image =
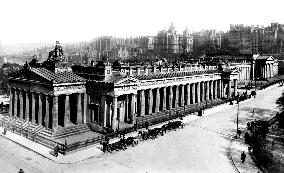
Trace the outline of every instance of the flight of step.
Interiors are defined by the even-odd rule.
[[[89,127],[85,124],[80,124],[82,125],[74,125],[58,129],[54,134],[53,137],[54,139],[63,138],[75,135],[81,134],[86,132],[90,132],[91,131]]]
[[[14,132],[20,134],[21,129],[28,131],[31,136],[35,134],[37,134],[46,128],[42,127],[44,126],[40,126],[27,121],[23,120],[19,118],[14,117],[4,116],[3,118],[3,122],[4,120],[6,127],[9,123],[10,127],[15,127],[13,128],[18,129]]]

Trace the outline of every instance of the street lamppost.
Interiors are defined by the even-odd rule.
[[[237,137],[238,135],[238,130],[239,132],[238,128],[238,124],[239,114],[239,94],[238,92],[237,101],[238,106],[237,109],[237,122],[236,120],[237,126]]]
[[[185,115],[186,106],[185,102],[184,105],[184,113]]]
[[[207,100],[207,94],[208,96],[207,89],[207,83],[205,81],[205,94],[206,92],[205,96],[206,108],[208,107],[207,103],[208,105]]]
[[[255,77],[255,93],[256,91],[256,83],[257,77]]]
[[[178,103],[179,104],[177,100],[176,109],[176,118],[178,115],[178,110],[177,112],[178,107]]]

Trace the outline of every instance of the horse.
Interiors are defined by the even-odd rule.
[[[172,122],[169,122],[168,124],[168,128],[169,130],[179,128],[179,127],[183,128],[184,125],[182,121],[176,121]]]
[[[139,131],[138,134],[139,135],[142,137],[142,140],[147,140],[148,138],[148,131]]]
[[[129,145],[135,146],[138,145],[138,139],[137,139],[134,137],[128,137],[126,140],[126,144]]]
[[[168,128],[168,124],[164,124],[161,128],[162,128],[163,132],[165,132],[165,134]]]
[[[160,133],[162,137],[163,135],[163,131],[164,131],[162,127],[160,128],[156,128],[152,129],[155,130],[158,135]]]
[[[150,139],[150,136],[152,140],[153,139],[157,137],[157,133],[155,129],[149,129],[148,132],[148,136]]]

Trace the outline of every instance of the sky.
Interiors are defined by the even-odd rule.
[[[219,31],[228,31],[230,24],[261,25],[268,26],[272,22],[284,23],[284,19],[283,0],[184,0],[0,0],[0,38],[2,45],[18,43],[54,42],[57,40],[64,43],[91,40],[97,36],[104,35],[123,37],[150,35],[155,35],[159,30],[168,29],[172,21],[178,32],[182,32],[187,26],[190,31],[196,31],[204,29],[216,29]]]

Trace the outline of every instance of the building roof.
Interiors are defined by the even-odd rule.
[[[119,73],[114,72],[110,75],[105,77],[103,81],[109,83],[117,83],[124,79],[126,79],[124,78],[128,75],[123,75]]]
[[[132,76],[135,78],[139,80],[148,80],[155,79],[170,78],[177,77],[190,76],[206,74],[218,73],[220,71],[216,70],[208,70],[204,71],[200,71],[184,72],[180,72],[164,73],[159,73],[146,75],[142,75]]]
[[[273,56],[267,55],[261,55],[259,56],[255,59],[260,60],[267,60],[269,58]]]
[[[85,79],[77,75],[72,72],[67,72],[55,73],[52,71],[48,70],[45,68],[30,68],[31,71],[44,78],[48,80],[49,81],[53,81],[53,83],[62,83],[81,82],[85,81]]]
[[[36,81],[43,84],[44,83],[48,84],[55,83],[68,83],[81,82],[85,81],[85,79],[77,75],[72,72],[66,72],[56,73],[45,68],[24,68],[15,72],[10,75],[10,79],[14,79],[26,81]]]

